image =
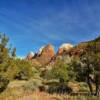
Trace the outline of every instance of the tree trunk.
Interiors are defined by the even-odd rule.
[[[87,81],[90,91],[90,93],[93,94],[93,90],[91,80],[89,76],[87,78],[88,83]]]
[[[99,84],[96,84],[96,95],[99,96],[99,93],[100,89]]]
[[[100,85],[100,79],[99,75],[96,75],[95,81],[96,87],[96,95],[98,96],[100,92],[100,88],[99,83]]]

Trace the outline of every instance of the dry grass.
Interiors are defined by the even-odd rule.
[[[100,97],[90,96],[91,97],[87,96],[88,97],[84,96],[70,96],[65,94],[65,95],[52,94],[48,94],[43,92],[35,92],[30,95],[23,96],[23,97],[16,100],[100,100]]]
[[[15,88],[12,88],[14,89],[9,89],[5,91],[5,92],[0,95],[0,100],[100,100],[100,97],[91,96],[93,97],[86,96],[88,97],[82,96],[71,96],[64,94],[65,95],[53,94],[49,94],[44,92],[34,91],[36,92],[24,91],[20,88],[19,89]]]
[[[8,87],[4,92],[0,94],[0,100],[100,100],[100,97],[91,96],[93,97],[86,96],[88,97],[82,96],[70,96],[66,94],[61,95],[59,94],[49,94],[45,92],[39,92],[38,90],[34,92],[29,90],[29,89],[24,90],[23,87],[22,87],[25,82],[24,81],[20,82],[19,82],[13,81],[15,82],[11,82]],[[17,82],[17,86],[16,84]]]
[[[64,100],[63,97],[64,99],[64,94],[63,96],[55,94],[52,94],[52,95],[42,92],[35,92],[30,95],[27,95],[22,98],[18,99],[19,100]]]

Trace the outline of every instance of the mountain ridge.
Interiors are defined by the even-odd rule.
[[[96,38],[96,39],[84,42],[79,43],[79,44],[75,46],[71,45],[73,44],[67,43],[63,45],[63,43],[59,48],[57,52],[55,54],[54,46],[52,44],[48,44],[48,45],[42,47],[42,48],[39,52],[34,54],[32,52],[32,55],[30,55],[31,53],[28,54],[26,58],[27,60],[32,62],[34,66],[34,62],[37,62],[37,65],[39,62],[39,66],[42,66],[40,67],[50,64],[52,62],[54,62],[58,59],[62,59],[64,55],[67,55],[71,57],[72,56],[80,56],[85,52],[88,50],[86,49],[90,47],[87,45],[93,44],[90,46],[94,46],[94,44],[96,44],[98,48],[97,49],[99,48],[100,42],[100,36]]]

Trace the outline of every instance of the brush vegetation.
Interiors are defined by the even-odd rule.
[[[20,100],[27,100],[25,99],[20,99],[21,98],[28,94],[34,98],[34,100],[44,100],[41,98],[44,98],[50,100],[67,100],[65,99],[72,100],[79,100],[77,99],[84,100],[98,100],[100,99],[99,97],[89,96],[91,97],[85,96],[87,97],[83,96],[68,96],[72,93],[81,92],[87,92],[91,94],[92,95],[99,96],[100,92],[100,37],[92,41],[82,43],[75,47],[75,48],[82,47],[80,48],[85,48],[85,52],[82,53],[81,56],[75,57],[76,56],[69,57],[70,61],[69,63],[65,61],[68,61],[67,57],[61,60],[61,59],[56,60],[56,61],[50,70],[46,70],[45,72],[40,70],[38,66],[36,68],[36,65],[32,65],[31,62],[28,61],[24,59],[20,59],[16,57],[16,48],[14,48],[10,47],[9,42],[9,38],[4,34],[0,34],[0,100],[13,100],[19,98],[19,99]]]

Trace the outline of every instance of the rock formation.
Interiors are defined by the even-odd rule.
[[[54,49],[54,47],[50,44],[46,45],[46,46],[42,48],[40,56],[47,57],[49,57],[51,60],[52,56],[53,58],[55,54]]]
[[[32,60],[32,58],[33,58],[35,54],[32,52],[31,52],[27,55],[26,59],[28,60]]]
[[[74,45],[67,43],[62,44],[59,48],[58,53],[57,51],[57,55],[61,55],[64,51],[66,51],[70,50],[73,46]]]
[[[49,44],[45,46],[44,46],[39,49],[39,52],[34,54],[35,53],[31,52],[27,55],[26,59],[32,62],[32,64],[35,64],[36,62],[37,67],[39,63],[39,67],[41,64],[41,66],[46,64],[50,62],[51,60],[55,55],[54,47],[50,44]]]
[[[31,61],[34,66],[38,66],[42,68],[46,68],[46,66],[49,70],[55,62],[60,59],[66,62],[70,62],[72,58],[73,59],[75,57],[79,57],[83,55],[83,54],[88,52],[88,49],[91,50],[97,49],[95,50],[100,53],[100,37],[96,39],[91,41],[85,42],[83,42],[73,47],[73,45],[69,43],[65,43],[60,46],[57,53],[55,54],[54,48],[51,44],[45,45],[47,46],[42,46],[39,50],[39,52],[35,53],[31,52],[28,54],[26,59],[30,61]],[[93,46],[91,46],[89,48],[89,44]],[[96,43],[96,48],[95,46]]]

